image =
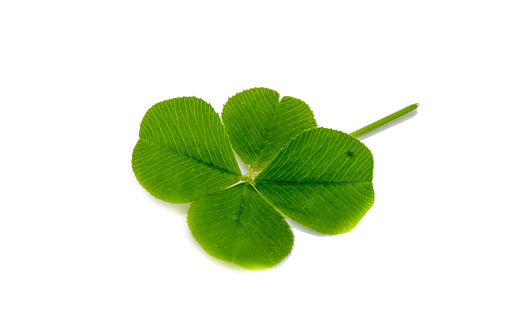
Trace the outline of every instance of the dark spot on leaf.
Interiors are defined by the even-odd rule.
[[[352,157],[353,157],[354,153],[355,152],[349,151],[346,152],[347,156]]]

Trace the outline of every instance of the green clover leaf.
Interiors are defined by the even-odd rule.
[[[198,196],[225,188],[239,181],[241,173],[232,150],[226,133],[218,115],[211,106],[203,100],[193,97],[184,97],[160,102],[149,109],[142,121],[139,134],[140,138],[134,149],[132,159],[132,167],[140,184],[152,195],[162,200],[173,203],[185,203],[193,201]]]
[[[253,186],[246,183],[242,183],[221,191],[202,196],[192,203],[188,213],[188,224],[193,235],[206,252],[219,259],[234,263],[247,269],[256,270],[272,267],[280,262],[290,253],[293,243],[293,234],[288,224],[280,213],[269,204],[256,190]]]
[[[229,99],[225,106],[221,115],[234,150],[243,162],[256,168],[264,167],[272,160],[282,147],[286,145],[294,136],[303,131],[317,126],[312,112],[308,106],[301,100],[286,96],[280,100],[277,92],[264,88],[254,88],[237,94]]]
[[[252,270],[265,269],[276,265],[289,255],[293,245],[293,234],[283,215],[309,228],[325,234],[337,234],[351,231],[374,203],[373,178],[373,157],[368,148],[354,137],[369,131],[399,116],[415,109],[418,105],[411,106],[349,135],[338,131],[316,127],[314,117],[308,106],[300,100],[289,97],[280,98],[277,92],[262,87],[241,92],[229,99],[223,110],[223,122],[209,104],[195,97],[184,97],[161,102],[150,108],[142,121],[138,141],[132,156],[132,167],[139,182],[150,194],[162,200],[173,203],[193,202],[188,213],[188,223],[191,233],[206,252],[215,257]],[[233,151],[249,166],[249,174],[242,176]],[[258,174],[252,168],[263,168]]]
[[[360,220],[371,207],[374,201],[374,193],[372,184],[373,172],[373,158],[369,149],[358,140],[342,132],[323,128],[319,128],[302,133],[292,140],[278,155],[270,165],[266,168],[255,178],[254,183],[259,192],[280,211],[296,222],[324,234],[337,234],[349,232]]]

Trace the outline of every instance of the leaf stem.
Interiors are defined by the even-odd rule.
[[[350,133],[350,135],[354,137],[358,137],[375,129],[391,121],[409,113],[410,112],[418,108],[419,104],[417,103],[406,107],[387,116],[366,126],[354,132]]]

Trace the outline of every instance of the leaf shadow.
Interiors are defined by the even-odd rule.
[[[321,233],[308,228],[296,222],[289,218],[290,217],[285,216],[285,218],[287,222],[292,228],[308,234],[320,237],[326,237],[331,236],[333,235],[325,234]]]
[[[372,131],[357,137],[358,139],[362,141],[377,134],[404,122],[414,117],[418,114],[418,109],[413,111],[386,124],[380,127],[379,127]]]

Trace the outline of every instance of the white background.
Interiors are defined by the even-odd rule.
[[[85,1],[3,1],[0,7],[0,195],[0,326],[500,326],[526,326],[526,242],[524,113],[526,109],[525,9],[523,1],[266,1]],[[361,140],[374,152],[376,203],[352,233],[330,237],[308,234],[294,225],[295,245],[290,257],[274,269],[258,272],[246,271],[208,256],[192,238],[185,220],[189,205],[169,205],[153,198],[137,183],[131,168],[131,152],[138,138],[140,119],[153,104],[173,97],[196,96],[210,102],[219,113],[229,96],[259,85],[308,102],[320,126],[351,132],[411,103],[420,102],[417,115]]]

